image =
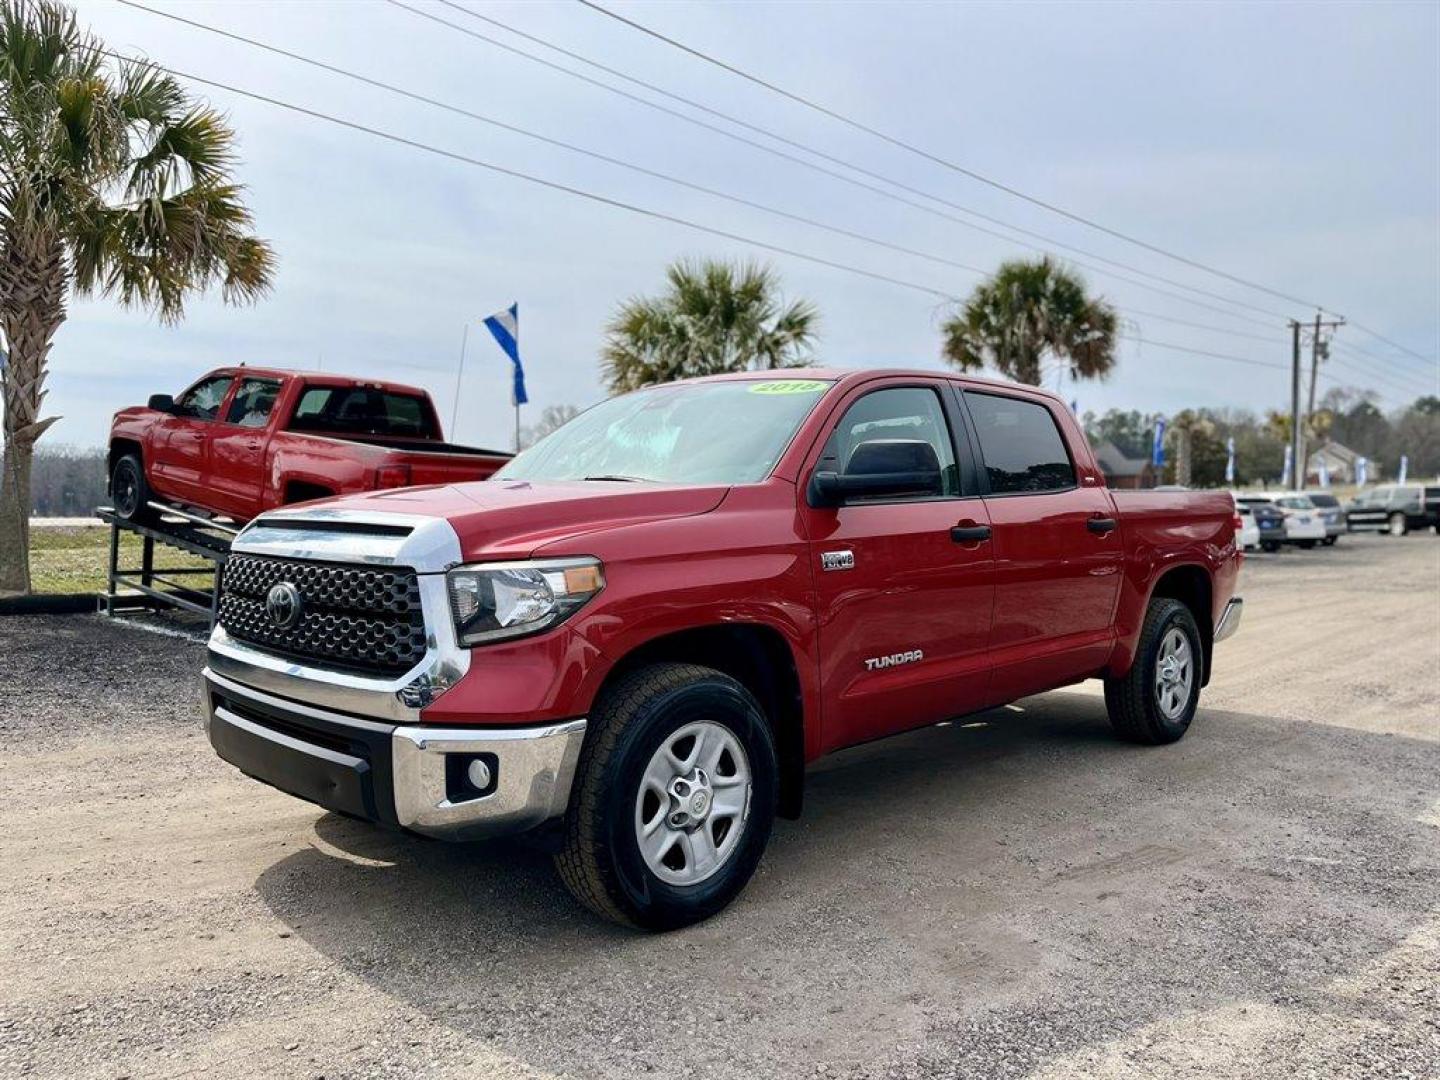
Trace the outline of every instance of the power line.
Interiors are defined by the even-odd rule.
[[[927,285],[895,277],[728,231],[509,168],[257,92],[146,60],[141,60],[108,50],[101,50],[104,54],[123,61],[142,64],[166,71],[172,75],[413,149],[643,216],[820,265],[917,291],[949,301],[959,301],[959,297]],[[1128,335],[1116,335],[1121,339],[1212,359],[1283,370],[1284,365]]]
[[[123,5],[229,39],[391,93],[529,138],[695,191],[896,252],[922,258],[984,277],[987,271],[939,255],[911,248],[763,204],[532,131],[414,91],[256,39],[170,12],[159,10],[133,0],[117,0]],[[1123,313],[1282,346],[1282,340],[1127,307]]]
[[[1279,319],[1286,318],[1282,314],[1180,281],[1086,250],[993,216],[831,154],[817,148],[632,75],[497,19],[472,10],[454,0],[437,0],[444,6],[630,83],[862,175],[948,207],[966,215],[1035,239],[1051,247],[1071,252],[1182,289]],[[948,215],[940,215],[950,220],[989,235],[1039,251],[1046,250]],[[424,14],[394,0],[395,5],[417,14]],[[882,196],[895,197],[893,192],[878,191]],[[1086,266],[1097,273],[1108,273],[1098,268]],[[454,25],[429,15],[434,20],[450,26]],[[905,205],[916,206],[912,201],[901,199]],[[919,206],[928,213],[934,208]],[[837,175],[827,170],[820,170],[831,176]],[[1121,281],[1130,279],[1113,274]],[[481,37],[488,42],[495,43],[491,38]],[[517,55],[531,55],[517,50]]]
[[[1046,243],[1193,292],[1272,317],[1264,320],[1206,303],[1074,258],[1070,261],[1097,274],[1119,280],[1184,303],[1261,326],[1272,327],[1281,314],[1119,262],[998,219],[790,139],[644,81],[447,0],[439,0],[451,8],[642,87],[890,185]],[[858,188],[987,235],[1043,253],[1049,253],[1043,248],[911,199],[728,130],[555,63],[527,51],[399,0],[387,0],[392,6],[671,117]]]
[[[788,90],[608,9],[593,0],[575,0],[584,6],[699,59],[844,124],[990,187],[1103,233],[1189,266],[1236,283],[1303,306],[1319,308],[1323,306],[1224,271],[1150,243],[1022,191],[864,123],[799,94]]]
[[[1350,325],[1385,344],[1406,354],[1429,364],[1437,363],[1437,357],[1427,357],[1361,324],[1351,321]]]
[[[640,215],[791,257],[884,282],[952,301],[960,299],[954,295],[932,287],[749,237],[634,204],[466,155],[253,91],[146,60],[142,60],[106,50],[99,50],[104,54],[124,61],[147,65],[179,77],[424,152]]]

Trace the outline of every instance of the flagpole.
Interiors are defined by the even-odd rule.
[[[520,452],[520,407],[517,403],[515,406],[515,441],[514,445],[516,454]]]
[[[455,395],[452,410],[452,420],[449,432],[449,438],[453,441],[456,437],[456,428],[458,420],[458,407],[460,399],[461,387],[468,335],[469,324],[467,319],[462,334],[462,344],[457,372]]]

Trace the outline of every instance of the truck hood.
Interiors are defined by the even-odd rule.
[[[581,482],[538,482],[503,480],[397,489],[337,498],[321,504],[326,509],[397,513],[445,519],[458,535],[463,556],[468,560],[484,558],[524,558],[546,545],[617,527],[706,513],[719,506],[729,486],[687,486],[603,481]]]

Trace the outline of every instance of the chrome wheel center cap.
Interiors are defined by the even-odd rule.
[[[674,778],[668,788],[672,803],[669,818],[672,828],[696,828],[706,820],[712,807],[713,795],[710,779],[704,770],[697,767],[688,775]]]

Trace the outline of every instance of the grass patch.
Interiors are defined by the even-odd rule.
[[[31,571],[33,591],[43,594],[100,593],[106,589],[110,529],[104,526],[78,527],[32,527],[30,531],[31,543]],[[156,543],[155,568],[202,567],[213,565],[205,559]],[[142,557],[143,538],[123,531],[120,536],[120,569],[138,570]],[[184,575],[196,588],[208,588],[211,582],[203,576]]]

